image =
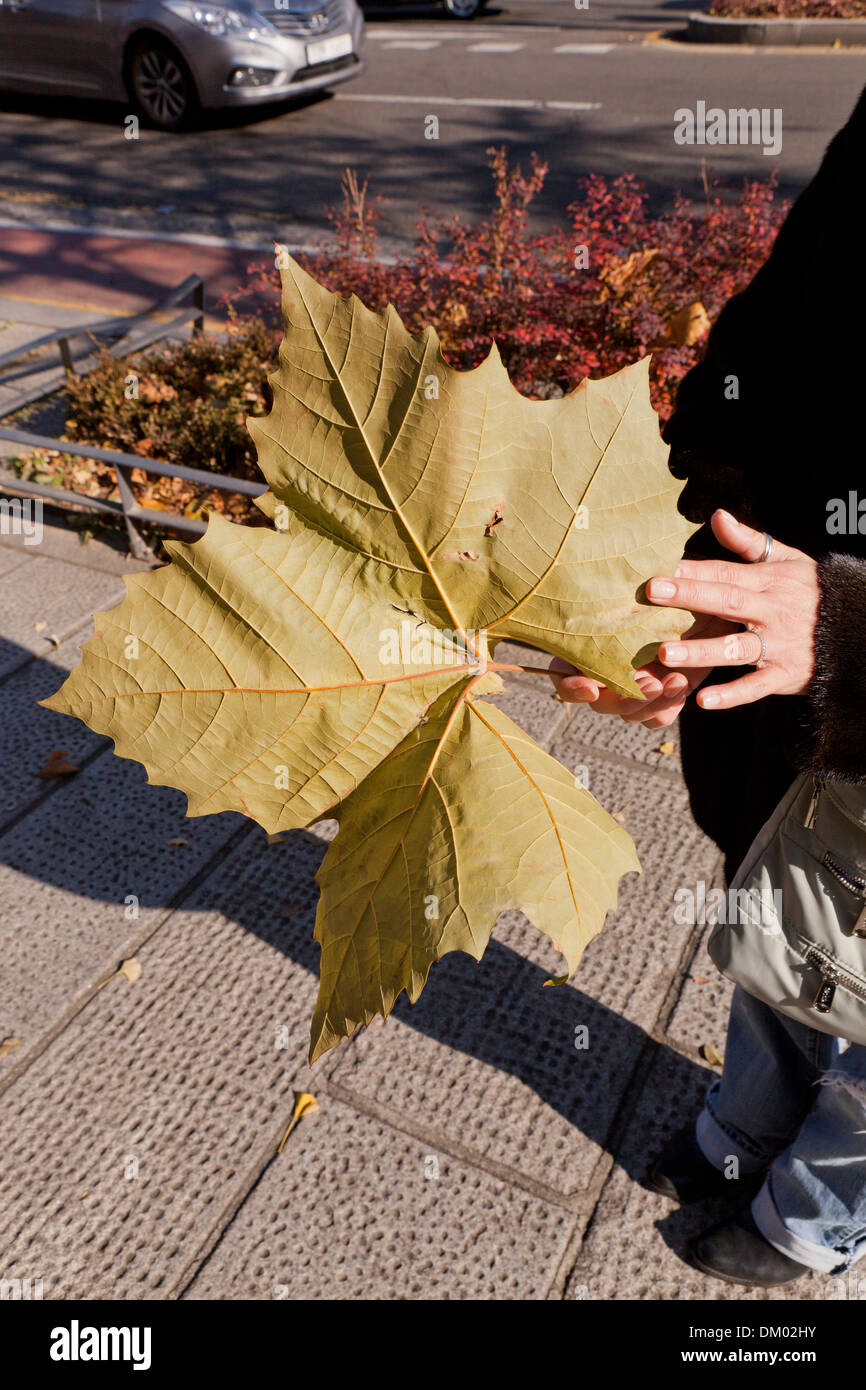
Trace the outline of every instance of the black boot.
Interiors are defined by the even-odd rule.
[[[678,1132],[669,1142],[650,1170],[645,1185],[654,1191],[685,1204],[722,1196],[740,1197],[758,1186],[763,1175],[757,1174],[745,1175],[741,1178],[728,1178],[707,1160],[697,1143],[693,1124]]]
[[[806,1273],[807,1267],[774,1248],[762,1235],[753,1219],[750,1208],[746,1207],[731,1217],[698,1236],[690,1243],[689,1252],[692,1263],[704,1273],[735,1284],[770,1287],[787,1283]]]

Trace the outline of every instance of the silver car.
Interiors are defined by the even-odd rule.
[[[0,0],[0,87],[36,92],[133,101],[149,122],[164,129],[176,129],[189,122],[199,108],[235,106],[276,101],[345,81],[363,71],[364,20],[355,0],[236,0],[229,6],[201,3],[197,0]]]

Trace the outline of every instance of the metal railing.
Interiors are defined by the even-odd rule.
[[[182,479],[214,489],[256,497],[268,491],[266,484],[97,447],[89,444],[56,439],[6,427],[0,426],[0,439],[21,445],[29,449],[49,449],[106,463],[114,469],[120,500],[93,497],[62,488],[33,482],[0,471],[0,490],[75,505],[90,511],[122,517],[126,525],[132,553],[137,559],[153,559],[153,553],[142,537],[137,522],[155,523],[193,535],[202,535],[208,527],[205,521],[178,513],[140,505],[134,491],[130,475],[133,468],[162,476]]]
[[[104,343],[100,347],[115,357],[133,355],[191,322],[193,335],[200,336],[204,326],[204,283],[198,275],[191,275],[160,300],[135,315],[117,316],[92,323],[58,330],[17,346],[0,355],[0,374],[6,368],[56,345],[60,359],[51,376],[27,385],[0,405],[0,419],[58,390],[69,374],[81,376],[88,373],[99,361],[99,351],[92,351],[76,360],[71,343],[80,338],[117,340],[110,347]],[[47,369],[37,359],[5,379],[0,376],[0,386],[6,386],[21,376],[26,380],[35,374],[40,375]],[[192,303],[184,307],[167,322],[159,321],[157,317],[176,307],[189,294]]]
[[[120,500],[95,497],[60,487],[32,482],[0,468],[0,490],[72,505],[85,510],[123,518],[134,557],[153,560],[153,553],[139,531],[139,523],[157,524],[192,535],[204,534],[206,523],[197,518],[140,504],[132,486],[131,472],[133,467],[158,476],[177,478],[218,490],[255,497],[267,491],[265,484],[72,441],[36,434],[0,424],[0,439],[34,450],[50,450],[103,462],[113,467]],[[103,343],[100,348],[118,358],[133,355],[191,322],[194,337],[200,335],[204,325],[204,283],[198,275],[191,275],[160,300],[136,315],[109,318],[85,325],[58,330],[0,354],[0,370],[56,345],[61,360],[54,376],[31,384],[0,407],[0,420],[34,401],[53,394],[70,375],[85,375],[99,362],[99,350],[75,360],[70,342],[79,338],[115,340],[110,347]],[[174,308],[189,294],[192,302],[167,321],[154,321],[154,317]],[[45,368],[35,362],[12,377],[44,373]]]

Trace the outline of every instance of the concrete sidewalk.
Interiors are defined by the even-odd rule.
[[[658,751],[666,736],[561,705],[544,677],[512,677],[501,705],[569,768],[586,767],[590,789],[635,837],[645,873],[623,880],[619,905],[571,983],[556,990],[541,987],[560,962],[550,943],[517,912],[504,916],[481,964],[455,953],[437,965],[417,1006],[405,1003],[308,1070],[304,1052],[316,988],[315,871],[334,826],[327,821],[270,847],[260,828],[232,814],[185,821],[183,795],[146,784],[143,771],[77,723],[35,705],[58,686],[91,629],[90,614],[121,598],[120,571],[137,567],[105,546],[48,526],[41,547],[0,537],[2,762],[10,772],[0,805],[0,1039],[21,1039],[0,1057],[0,1279],[42,1279],[45,1299],[270,1299],[274,1298],[563,1299],[827,1298],[832,1285],[811,1274],[775,1293],[751,1292],[700,1276],[679,1259],[689,1235],[715,1217],[718,1207],[680,1211],[640,1186],[649,1157],[694,1112],[713,1071],[699,1057],[702,1043],[723,1047],[728,989],[706,958],[698,931],[674,922],[674,892],[717,876],[718,852],[692,825],[677,758]],[[296,1089],[315,1093],[320,1114],[301,1120],[278,1157]],[[51,751],[60,748],[81,767],[73,777],[43,782],[37,774]],[[114,971],[132,955],[142,967],[134,984]],[[589,1028],[589,1048],[575,1049],[577,1026]]]
[[[195,272],[204,280],[206,310],[225,320],[224,296],[233,294],[244,281],[251,266],[273,266],[274,252],[258,243],[249,245],[216,237],[189,235],[135,235],[124,229],[88,229],[55,225],[26,226],[0,221],[0,301],[9,316],[33,323],[25,309],[35,304],[55,313],[55,326],[86,322],[87,318],[139,313]],[[14,313],[16,304],[22,312]]]

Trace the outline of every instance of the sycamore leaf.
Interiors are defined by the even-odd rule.
[[[500,912],[520,907],[563,953],[570,974],[616,900],[619,876],[639,868],[630,837],[562,767],[480,694],[502,689],[495,643],[508,636],[563,657],[620,692],[639,696],[633,670],[691,623],[690,615],[643,602],[642,587],[652,574],[673,572],[691,528],[676,510],[680,485],[671,477],[649,397],[646,360],[556,401],[529,401],[513,390],[495,348],[475,371],[459,373],[446,364],[433,329],[411,336],[390,307],[380,315],[327,292],[289,259],[283,273],[285,330],[270,416],[248,422],[271,490],[261,503],[277,529],[236,526],[214,515],[201,541],[169,544],[171,565],[127,578],[126,600],[97,619],[80,664],[48,704],[112,737],[118,754],[143,762],[150,780],[184,790],[190,816],[239,809],[274,834],[333,814],[341,827],[319,870],[321,897],[315,931],[323,953],[311,1048],[313,1058],[392,1005],[403,989],[416,1000],[434,960],[457,948],[480,958]]]
[[[480,959],[500,913],[517,905],[558,944],[572,972],[577,966],[583,946],[600,930],[622,874],[640,869],[631,839],[568,772],[495,706],[468,696],[459,703],[448,693],[436,703],[425,726],[413,732],[339,809],[340,833],[328,850],[317,875],[322,894],[315,934],[321,945],[320,992],[313,1021],[311,1061],[378,1013],[387,1014],[404,988],[414,1003],[423,988],[432,961],[457,948]]]
[[[513,389],[495,346],[477,369],[459,373],[447,365],[432,327],[411,336],[391,306],[375,315],[353,297],[334,297],[287,256],[282,275],[286,331],[278,371],[271,379],[275,406],[268,416],[248,421],[271,492],[260,504],[271,517],[295,514],[358,552],[383,559],[404,587],[412,577],[430,576],[438,597],[428,610],[446,626],[471,633],[486,629],[490,646],[503,637],[517,638],[566,659],[625,695],[640,696],[632,673],[676,624],[676,616],[639,600],[645,579],[671,570],[693,528],[675,509],[681,485],[671,476],[648,390],[648,358],[598,382],[584,381],[570,396],[532,402]],[[490,528],[498,510],[504,521]]]

